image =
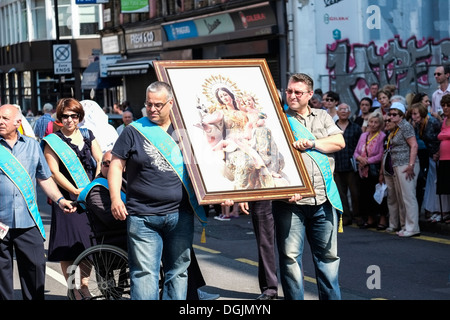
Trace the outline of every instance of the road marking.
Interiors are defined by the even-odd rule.
[[[216,254],[220,254],[221,252],[201,246],[200,246],[193,244],[193,246],[196,250],[197,249],[211,253]]]
[[[249,259],[243,258],[236,258],[238,259],[234,259],[237,261],[248,264],[254,266],[258,267],[256,266],[258,266],[258,262],[253,261]]]
[[[54,279],[58,282],[67,287],[67,283],[64,276],[56,271],[48,267],[46,267],[46,274]]]

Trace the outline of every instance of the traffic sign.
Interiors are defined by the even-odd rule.
[[[54,73],[57,74],[71,74],[72,72],[72,65],[71,48],[70,44],[56,44],[58,45],[53,45],[53,51],[54,69]]]

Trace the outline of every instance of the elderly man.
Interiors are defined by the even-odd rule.
[[[122,124],[116,129],[118,134],[120,135],[125,127],[130,124],[133,120],[133,113],[130,111],[124,111],[122,114],[122,116],[123,124]]]
[[[50,103],[46,103],[43,108],[43,110],[44,114],[36,120],[34,131],[36,138],[41,139],[45,136],[45,132],[47,128],[49,122],[53,122],[54,120],[52,117],[53,107]]]
[[[14,105],[2,105],[0,109],[0,237],[0,300],[10,300],[14,298],[13,269],[14,250],[19,271],[23,300],[44,300],[45,268],[46,263],[44,246],[45,232],[37,205],[36,196],[36,180],[51,200],[57,203],[65,213],[73,213],[77,209],[72,206],[70,201],[65,200],[54,181],[50,170],[38,142],[33,138],[20,134],[18,130],[21,124],[21,113]]]

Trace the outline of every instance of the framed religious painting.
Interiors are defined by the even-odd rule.
[[[294,139],[277,90],[265,59],[237,59],[233,60],[196,60],[154,61],[154,66],[159,80],[169,83],[172,87],[174,95],[174,104],[170,115],[184,159],[198,201],[201,205],[220,203],[228,199],[238,202],[275,199],[288,199],[296,193],[300,193],[304,197],[314,196],[315,194],[300,153],[292,147]]]

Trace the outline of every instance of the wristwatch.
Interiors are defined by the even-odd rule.
[[[315,144],[315,140],[310,140],[312,144],[312,145],[311,149],[314,150],[316,146]]]

